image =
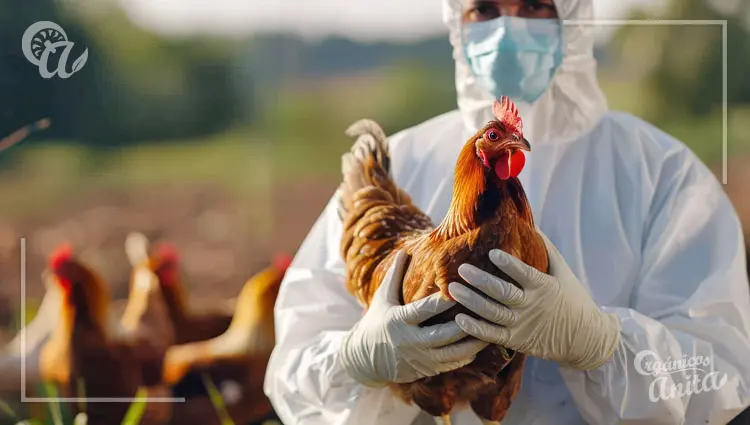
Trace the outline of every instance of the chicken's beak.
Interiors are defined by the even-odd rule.
[[[524,150],[529,151],[531,150],[531,146],[528,140],[524,138],[521,139],[523,140],[521,140],[524,147]]]
[[[503,145],[503,149],[517,149],[527,151],[531,150],[530,144],[527,139],[523,138],[517,140],[512,140]]]

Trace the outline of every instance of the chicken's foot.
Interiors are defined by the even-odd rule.
[[[501,422],[499,421],[494,421],[486,420],[482,419],[481,421],[483,425],[501,425]]]

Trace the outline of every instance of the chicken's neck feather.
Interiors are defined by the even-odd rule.
[[[190,314],[189,307],[188,298],[180,282],[176,282],[168,286],[162,286],[162,291],[163,299],[167,307],[168,314],[173,322],[183,323]]]
[[[519,217],[533,225],[533,219],[528,201],[519,180],[515,178],[502,181],[492,175],[481,163],[475,153],[474,142],[466,144],[459,155],[456,165],[452,200],[447,214],[439,226],[432,232],[431,237],[436,240],[443,241],[454,238],[478,228],[502,212],[508,210],[515,211],[515,216]]]
[[[81,273],[68,298],[67,301],[76,311],[75,319],[78,324],[87,327],[91,327],[105,336],[109,334],[110,328],[109,319],[108,315],[111,303],[111,300],[107,285],[97,274],[81,266]]]

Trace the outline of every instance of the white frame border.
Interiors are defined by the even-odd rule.
[[[617,26],[722,26],[722,65],[723,69],[722,88],[722,184],[727,185],[728,166],[727,162],[728,150],[728,99],[727,68],[728,48],[727,44],[728,36],[728,20],[627,20],[594,19],[590,20],[563,20],[563,25]],[[93,398],[85,397],[26,397],[26,355],[21,355],[21,384],[22,388],[21,403],[34,402],[65,402],[108,403],[128,403],[144,401],[154,403],[185,402],[186,398],[154,397]],[[21,323],[26,324],[26,238],[21,238],[21,254],[20,258],[21,278]],[[24,325],[21,330],[21,352],[26,354],[26,328]]]
[[[722,29],[722,176],[721,180],[723,185],[727,185],[728,173],[728,93],[728,20],[669,20],[665,19],[641,20],[617,19],[600,19],[578,20],[563,20],[563,25],[604,26],[720,26]]]

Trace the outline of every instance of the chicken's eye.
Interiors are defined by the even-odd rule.
[[[494,129],[489,129],[485,134],[485,138],[490,141],[498,141],[500,137],[500,136],[498,131]]]

